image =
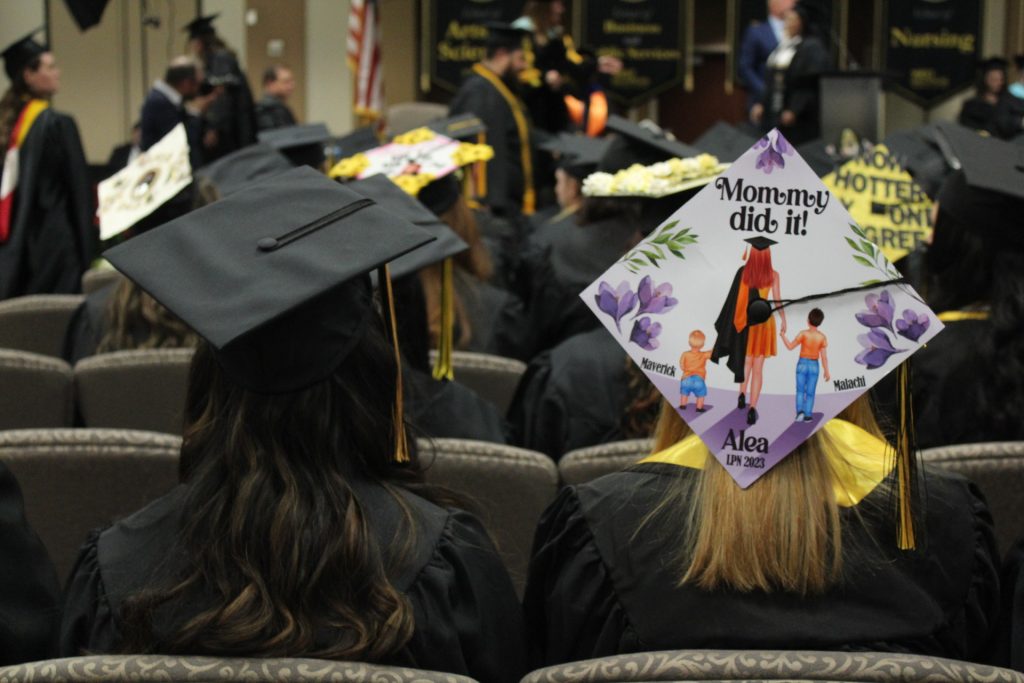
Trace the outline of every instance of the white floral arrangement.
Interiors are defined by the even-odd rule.
[[[730,166],[719,162],[715,156],[708,154],[701,154],[695,157],[681,158],[674,158],[647,166],[636,164],[615,173],[597,172],[587,176],[583,183],[582,191],[584,196],[599,197],[621,196],[642,197],[662,197],[704,185]]]

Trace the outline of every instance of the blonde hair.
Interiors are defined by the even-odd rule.
[[[456,272],[464,272],[481,281],[488,281],[493,273],[493,264],[487,248],[481,240],[478,225],[464,198],[460,196],[450,207],[440,214],[439,218],[469,245],[468,249],[453,258]],[[441,302],[442,262],[420,269],[419,274],[426,302],[428,327],[432,348],[437,348],[441,330]],[[464,303],[453,291],[455,319],[460,336],[453,341],[456,349],[466,349],[472,338],[472,327]]]
[[[655,515],[677,514],[683,509],[685,529],[677,561],[680,567],[680,585],[689,584],[704,590],[728,589],[741,592],[780,591],[801,595],[820,594],[839,581],[842,565],[841,521],[833,484],[837,476],[833,463],[843,459],[828,457],[839,446],[821,429],[748,488],[742,490],[711,454],[696,481],[681,479],[643,523]],[[656,452],[668,448],[691,432],[672,406],[665,403],[656,429]],[[838,416],[881,438],[881,434],[866,397],[861,397]]]
[[[705,334],[700,330],[695,330],[690,333],[688,340],[689,345],[703,345],[706,339]]]

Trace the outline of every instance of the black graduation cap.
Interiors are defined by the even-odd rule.
[[[983,73],[993,70],[1007,70],[1009,63],[1006,59],[997,56],[993,56],[980,61],[978,65],[980,71]]]
[[[65,0],[65,4],[72,15],[80,30],[84,31],[99,23],[109,0]]]
[[[367,273],[432,240],[427,233],[310,168],[298,168],[258,183],[105,252],[112,264],[189,325],[214,347],[219,363],[230,378],[245,389],[262,393],[286,393],[308,387],[333,373],[362,336],[374,310],[371,285]]]
[[[205,178],[214,185],[222,198],[230,195],[254,183],[290,170],[294,167],[287,157],[269,145],[263,144],[253,144],[242,148],[220,158],[194,171],[196,178]]]
[[[936,139],[937,131],[935,124],[928,124],[917,128],[899,131],[890,134],[883,140],[884,144],[902,167],[909,173],[928,196],[934,198],[945,179],[952,171],[949,160]],[[948,150],[948,144],[943,143]]]
[[[34,40],[33,36],[41,30],[41,28],[33,31],[27,35],[11,44],[2,52],[5,71],[8,77],[12,82],[16,80],[17,75],[37,57],[48,51],[49,47]]]
[[[486,133],[487,127],[480,118],[471,112],[460,114],[436,120],[428,123],[426,127],[435,132],[450,138],[466,141],[477,141],[479,134]]]
[[[401,219],[418,227],[435,238],[433,241],[392,261],[389,265],[392,278],[402,277],[467,250],[469,246],[449,227],[415,198],[405,192],[382,173],[347,183],[345,187],[373,200],[380,206]]]
[[[332,137],[324,123],[310,123],[265,130],[258,133],[258,141],[280,151],[292,161],[296,166],[305,165],[315,168],[320,168],[324,160],[324,143]]]
[[[959,162],[961,170],[953,174],[943,186],[938,198],[940,208],[952,214],[968,225],[997,229],[1015,221],[1024,213],[1024,146],[981,135],[960,125],[944,122],[936,124],[939,134],[945,138]],[[999,237],[1019,242],[1024,238],[1024,234],[1020,230]]]
[[[528,31],[503,22],[485,22],[484,25],[488,32],[486,44],[489,49],[498,49],[502,48],[512,50],[521,48],[523,39],[529,35]]]
[[[539,148],[558,155],[558,166],[571,175],[581,180],[595,171],[611,144],[611,140],[607,138],[598,138],[562,132],[541,144]]]
[[[189,39],[194,39],[206,35],[215,34],[216,31],[212,24],[219,16],[219,12],[214,14],[198,17],[186,24],[183,30],[189,34]]]
[[[769,238],[762,236],[757,236],[743,240],[752,246],[756,250],[763,250],[778,243],[777,242]]]
[[[416,197],[425,207],[438,216],[446,212],[458,199],[461,195],[462,191],[456,174],[449,174],[441,178],[431,182],[420,190]]]
[[[694,141],[693,146],[706,153],[712,154],[722,162],[731,163],[741,156],[757,142],[757,137],[750,135],[723,121],[718,121]]]
[[[623,117],[614,114],[609,116],[605,130],[619,134],[609,146],[600,162],[600,170],[610,172],[621,170],[637,163],[647,165],[677,157],[684,158],[699,155],[698,150],[669,137],[654,125],[642,126]]]
[[[335,138],[334,144],[337,149],[337,156],[342,158],[347,157],[376,148],[381,145],[373,126],[366,126],[357,129],[341,137]]]

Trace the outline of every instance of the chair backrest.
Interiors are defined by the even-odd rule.
[[[994,520],[995,530],[1001,553],[1008,551],[1015,541],[1024,537],[1024,498],[1021,494],[1024,489],[1024,441],[965,444],[923,450],[921,456],[923,461],[961,474],[976,483],[986,498]]]
[[[24,496],[27,519],[44,543],[61,577],[67,577],[81,545],[90,531],[131,513],[168,491],[176,484],[180,437],[155,433],[120,430],[65,429],[15,430],[0,432],[0,458],[19,480]]]
[[[873,652],[738,650],[679,650],[618,655],[553,666],[537,670],[524,677],[521,683],[651,683],[659,681],[828,681],[885,683],[929,680],[950,683],[989,682],[1024,683],[1024,676],[1011,670],[955,660],[920,655]]]
[[[454,674],[372,664],[299,658],[226,658],[197,656],[138,655],[99,655],[32,662],[0,668],[0,680],[10,683],[25,683],[41,681],[62,681],[66,683],[149,681],[187,681],[197,683],[222,683],[228,681],[247,681],[251,683],[302,682],[330,681],[340,683],[475,683],[474,679]]]
[[[571,451],[562,456],[558,463],[559,474],[563,483],[571,485],[583,483],[611,473],[619,471],[637,462],[651,453],[653,446],[653,439],[636,439],[615,442]]]
[[[458,439],[419,440],[420,458],[424,465],[428,482],[445,487],[467,498],[494,540],[519,593],[524,587],[534,533],[540,516],[557,492],[558,480],[557,470],[552,460],[544,454],[500,444]]]
[[[403,102],[389,106],[386,111],[385,118],[390,133],[399,133],[423,126],[440,118],[447,116],[447,106],[442,104],[423,102]]]
[[[61,359],[22,351],[0,349],[0,430],[13,429],[48,428],[71,427],[73,415],[73,378],[71,366]]]
[[[64,339],[71,316],[84,300],[83,295],[32,295],[0,301],[0,348],[14,349],[56,357],[62,357]]]
[[[82,277],[82,292],[87,295],[104,287],[110,284],[120,282],[126,278],[119,271],[109,268],[92,268],[86,271]]]
[[[78,410],[86,427],[147,430],[181,435],[189,370],[193,349],[147,349],[108,353],[84,358],[76,364],[74,371]]]
[[[522,376],[527,369],[527,365],[519,360],[481,353],[462,351],[453,351],[452,360],[456,381],[470,388],[480,396],[496,405],[502,415],[506,413]],[[430,353],[431,364],[435,361],[437,352],[433,349]]]

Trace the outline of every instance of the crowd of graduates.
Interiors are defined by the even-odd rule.
[[[254,114],[251,95],[223,84],[210,135],[189,133],[193,182],[141,215],[102,255],[124,277],[84,298],[64,342],[66,360],[126,349],[193,347],[178,487],[134,514],[88,536],[70,577],[58,577],[29,524],[15,477],[0,465],[0,665],[90,652],[347,659],[462,673],[483,681],[517,681],[533,667],[613,654],[678,648],[868,650],[941,656],[1024,669],[1024,607],[1016,596],[1024,576],[1024,545],[1000,555],[983,492],[962,477],[922,466],[918,494],[906,491],[888,444],[906,444],[906,405],[912,400],[917,447],[1024,439],[1024,145],[997,138],[1012,124],[1010,93],[997,94],[998,131],[970,119],[901,132],[885,142],[935,202],[932,236],[898,262],[895,283],[912,285],[947,328],[913,357],[909,379],[888,379],[852,402],[749,488],[740,488],[683,420],[600,323],[580,294],[753,145],[785,145],[757,128],[721,124],[689,146],[649,121],[638,123],[610,111],[605,88],[623,63],[575,46],[561,25],[562,2],[529,1],[519,22],[490,26],[486,52],[452,98],[448,117],[406,131],[370,127],[337,139],[338,160],[297,155],[323,144],[323,132],[286,128],[280,150],[254,142],[253,117],[229,121],[240,97]],[[28,38],[3,53],[12,88],[0,103],[0,137],[7,146],[0,207],[0,297],[75,291],[97,254],[89,189],[76,124],[47,103],[60,83],[51,51]],[[539,522],[524,598],[520,600],[485,529],[458,495],[426,484],[415,439],[447,437],[513,444],[558,458],[575,449],[632,438],[654,438],[653,454],[623,471],[563,490]],[[821,70],[804,8],[788,9],[786,38],[767,60],[771,84],[751,112],[755,124],[788,131],[794,144],[819,138],[818,123],[802,103],[808,75],[786,82],[786,68]],[[528,365],[506,415],[451,377],[453,349],[517,358]],[[483,156],[463,156],[420,183],[362,173],[383,151],[443,138]],[[756,425],[760,350],[732,355],[747,425]],[[779,315],[784,346],[823,355],[819,309],[800,338]],[[763,299],[780,299],[770,256],[751,255],[736,276],[738,285],[765,260]],[[205,18],[190,30],[210,55],[230,55]],[[912,509],[917,542],[907,540],[905,510],[894,520],[893,495]],[[718,352],[702,352],[703,332],[686,363],[719,362]],[[845,160],[834,153],[811,164],[822,176]],[[891,327],[894,313],[876,300],[875,312]],[[750,252],[766,251],[774,241],[753,239]],[[674,189],[651,192],[653,175]],[[428,160],[396,157],[404,169]],[[700,381],[693,410],[704,412]]]

